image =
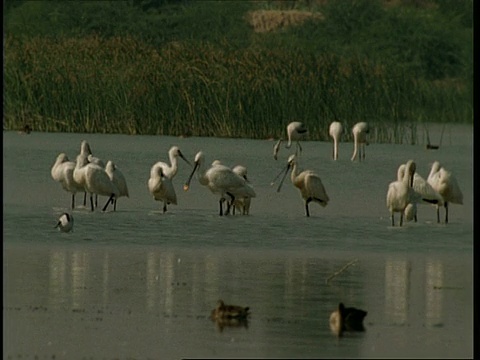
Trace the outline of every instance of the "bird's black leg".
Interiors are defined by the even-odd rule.
[[[306,216],[308,217],[310,216],[309,211],[309,204],[312,200],[312,198],[308,198],[305,202],[305,208]]]
[[[231,200],[228,202],[227,203],[227,209],[225,215],[229,215],[231,207],[235,205],[232,204],[234,204],[235,196],[229,192],[226,193],[230,196]]]
[[[114,202],[114,211],[116,211],[116,204],[117,200],[115,197]]]
[[[440,223],[440,207],[441,206],[437,205],[437,223]]]
[[[72,193],[72,197],[71,208],[74,209],[75,207],[75,193]]]
[[[445,208],[445,224],[449,223],[448,222],[448,202],[445,202],[444,206]]]
[[[401,212],[400,215],[400,221],[399,226],[403,226],[403,212]]]
[[[114,194],[112,194],[108,199],[102,210],[103,211],[105,211],[107,207],[110,203],[114,203]]]
[[[86,207],[86,204],[87,192],[84,192],[84,195],[83,206]]]
[[[98,207],[98,196],[99,195],[95,194],[95,207]]]
[[[219,201],[220,210],[219,215],[222,216],[223,216],[223,202],[226,200],[222,197]]]
[[[394,225],[394,214],[392,211],[391,218],[391,222],[393,228]]]
[[[91,210],[93,213],[94,209],[93,194],[90,195]]]

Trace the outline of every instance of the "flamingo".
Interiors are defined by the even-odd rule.
[[[359,162],[365,159],[365,145],[368,145],[367,136],[369,132],[369,127],[368,123],[364,122],[359,122],[352,127],[352,131],[354,138],[354,151],[351,160],[354,161],[357,156],[358,151]]]
[[[58,228],[60,232],[69,232],[73,230],[74,220],[72,215],[68,213],[63,213],[59,218],[58,222],[57,223],[54,228]]]
[[[289,149],[294,141],[296,142],[296,155],[298,151],[302,152],[302,148],[300,144],[300,140],[305,140],[308,134],[308,130],[302,122],[295,121],[289,123],[286,128],[287,132],[288,142],[285,147],[285,148]],[[279,151],[281,142],[282,143],[283,139],[279,139],[274,147],[273,155],[275,160],[277,160],[277,155]]]
[[[336,335],[340,337],[342,336],[344,331],[364,331],[365,329],[363,323],[363,321],[368,312],[354,307],[345,307],[344,303],[339,303],[338,308],[331,313],[329,321],[330,327],[332,332]]]
[[[110,179],[113,183],[118,189],[119,193],[118,197],[124,196],[129,197],[129,193],[127,184],[125,178],[123,174],[113,162],[113,161],[109,160],[106,165],[105,170]],[[116,207],[117,197],[115,197],[114,202],[114,211],[116,211]]]
[[[413,190],[415,191],[417,200],[415,203],[410,203],[406,208],[404,212],[405,218],[408,221],[415,220],[413,221],[417,222],[417,204],[430,204],[434,205],[443,204],[443,200],[440,194],[420,175],[415,171],[413,179]],[[403,178],[405,171],[405,164],[401,164],[398,170],[398,176],[397,180],[401,180]]]
[[[338,158],[338,142],[339,142],[343,132],[343,127],[341,122],[337,121],[333,121],[330,125],[329,130],[328,128],[328,133],[333,140],[333,160],[337,160]]]
[[[163,175],[171,179],[173,179],[176,174],[177,174],[178,168],[178,160],[177,162],[178,157],[182,158],[185,162],[191,166],[192,166],[190,162],[186,159],[181,151],[178,146],[173,146],[169,149],[168,153],[170,162],[170,166],[164,162],[159,161],[152,166],[161,166],[163,170]]]
[[[463,194],[454,175],[442,167],[438,161],[435,161],[432,165],[430,173],[427,179],[427,181],[433,188],[436,191],[441,195],[445,209],[445,224],[448,224],[448,203],[463,204]],[[441,204],[437,204],[437,222],[440,223],[440,208]]]
[[[320,177],[311,170],[306,170],[299,172],[297,156],[294,154],[289,157],[286,168],[282,179],[276,192],[280,192],[281,187],[286,176],[291,168],[292,169],[291,176],[291,180],[293,185],[298,188],[305,203],[305,208],[306,216],[310,217],[309,208],[309,203],[313,201],[318,203],[323,207],[327,206],[329,199]]]
[[[156,201],[163,201],[163,213],[167,212],[167,204],[177,205],[177,198],[175,190],[173,186],[172,180],[163,173],[164,169],[163,166],[155,165],[151,167],[150,177],[147,184],[149,191],[152,195]]]
[[[61,184],[64,190],[71,193],[72,197],[71,208],[74,209],[75,207],[75,194],[78,192],[85,192],[84,188],[74,180],[73,174],[75,167],[75,162],[69,160],[65,153],[60,153],[51,169],[51,175],[53,179]]]
[[[119,191],[117,187],[110,179],[104,168],[92,163],[88,163],[87,158],[78,155],[76,165],[74,171],[74,178],[77,183],[81,184],[90,195],[91,211],[94,211],[93,194],[109,197],[102,210],[105,211],[109,203],[114,203],[114,199],[119,196]]]
[[[409,203],[417,202],[419,200],[418,196],[413,189],[413,179],[416,168],[416,164],[413,160],[409,160],[405,165],[403,173],[400,166],[397,173],[397,180],[389,184],[386,200],[387,207],[391,215],[392,226],[394,226],[394,212],[400,212],[400,226],[404,225],[403,224],[404,213],[406,208]]]
[[[256,194],[252,187],[247,184],[245,179],[235,173],[228,167],[219,163],[210,167],[209,169],[205,169],[205,157],[202,151],[199,151],[195,157],[195,164],[193,169],[184,186],[184,191],[188,191],[192,177],[198,169],[197,177],[201,185],[206,186],[211,190],[211,192],[220,196],[219,203],[220,210],[219,215],[223,216],[223,204],[226,199],[227,194],[232,200],[227,205],[227,209],[224,215],[228,215],[231,206],[234,202],[236,198],[247,197],[251,198],[256,196]]]

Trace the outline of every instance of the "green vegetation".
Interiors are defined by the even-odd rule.
[[[471,0],[405,1],[387,7],[378,0],[339,0],[318,4],[314,1],[264,2],[157,1],[153,0],[109,1],[6,1],[5,5],[4,126],[8,129],[17,129],[30,122],[36,131],[89,132],[262,138],[283,136],[286,123],[295,120],[304,121],[310,129],[312,140],[326,140],[328,124],[336,118],[349,127],[358,121],[368,121],[375,129],[373,142],[416,142],[416,128],[423,122],[473,123],[473,12]],[[269,16],[285,16],[285,5],[300,10],[323,14],[323,21],[313,17],[296,26],[281,27],[272,32],[254,32],[255,24],[248,22],[248,12],[256,10],[274,10],[281,6],[283,12],[273,12]]]

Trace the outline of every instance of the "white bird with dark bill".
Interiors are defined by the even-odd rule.
[[[413,189],[413,179],[416,168],[416,164],[413,160],[409,160],[405,165],[402,178],[402,166],[401,164],[397,172],[397,180],[389,184],[386,199],[386,204],[391,216],[391,223],[394,227],[394,212],[400,212],[400,221],[399,226],[403,225],[404,214],[408,204],[418,202],[420,199],[417,193]]]
[[[77,183],[74,179],[73,174],[75,167],[75,162],[69,160],[65,153],[60,153],[51,169],[51,175],[53,179],[61,184],[63,189],[68,192],[72,193],[71,204],[71,208],[74,209],[75,207],[75,196],[77,192],[83,192],[85,191],[84,187]]]
[[[364,122],[357,122],[352,129],[354,140],[354,151],[352,156],[351,161],[355,160],[358,154],[359,161],[365,160],[365,148],[367,144],[368,146],[367,136],[369,133],[369,127],[368,123]]]
[[[57,223],[54,228],[58,228],[61,232],[69,232],[73,230],[74,220],[72,215],[68,213],[63,213],[59,218]]]
[[[163,175],[173,180],[178,171],[178,157],[182,158],[188,165],[192,166],[191,164],[185,157],[181,151],[178,146],[172,146],[168,152],[169,157],[170,165],[164,162],[160,161],[155,163],[152,167],[157,166],[161,166],[163,171]]]
[[[247,184],[245,179],[234,172],[228,167],[219,163],[206,169],[205,164],[205,157],[202,151],[201,151],[196,154],[194,167],[184,186],[184,192],[189,190],[191,180],[195,172],[198,170],[197,177],[200,184],[209,188],[212,193],[220,196],[219,203],[220,210],[219,213],[220,216],[224,215],[223,208],[223,204],[226,200],[227,194],[230,198],[230,200],[227,204],[227,208],[225,215],[229,214],[230,209],[236,198],[245,197],[256,197],[256,194],[252,187]]]
[[[108,199],[102,210],[104,212],[110,203],[114,203],[114,199],[119,196],[119,190],[110,179],[104,168],[92,163],[88,163],[88,159],[79,155],[77,158],[76,166],[74,172],[74,177],[75,181],[83,186],[90,195],[91,211],[94,211],[93,194],[104,196],[108,196]]]
[[[413,189],[417,195],[416,197],[417,201],[409,204],[405,210],[405,217],[407,221],[413,220],[417,223],[417,204],[443,205],[443,200],[441,195],[437,192],[433,188],[424,178],[415,171],[413,179]],[[398,170],[398,176],[397,180],[403,179],[405,171],[406,164],[401,164]]]
[[[327,206],[329,199],[321,179],[316,173],[311,170],[300,171],[299,169],[297,156],[294,154],[288,158],[286,170],[282,170],[284,174],[277,190],[278,193],[289,170],[291,170],[291,181],[294,186],[298,188],[305,203],[305,212],[307,217],[310,217],[309,208],[309,203],[313,201],[319,204],[323,207]]]
[[[442,167],[438,161],[433,162],[427,181],[433,188],[436,191],[442,196],[443,201],[443,205],[445,209],[445,224],[448,224],[448,207],[449,203],[459,204],[463,205],[463,194],[455,176],[449,171]],[[440,223],[440,204],[437,204],[437,222]]]
[[[163,173],[163,166],[154,165],[151,169],[150,173],[150,177],[147,183],[148,189],[151,194],[156,201],[163,201],[163,213],[167,212],[167,205],[172,204],[177,206],[177,198],[175,190],[173,186],[172,180]]]
[[[285,148],[290,149],[292,142],[296,142],[296,150],[295,154],[298,154],[298,150],[301,154],[302,148],[299,142],[305,140],[308,134],[308,130],[306,126],[301,122],[295,121],[289,123],[286,128],[287,134],[287,139],[288,141]],[[275,160],[277,160],[277,156],[283,139],[279,139],[275,145],[274,144],[274,148],[273,155]]]
[[[118,189],[119,193],[118,197],[114,197],[114,211],[116,211],[117,198],[122,197],[129,197],[129,193],[127,183],[125,178],[123,174],[113,162],[113,161],[109,160],[106,165],[105,170],[110,179],[113,183]]]
[[[332,139],[333,139],[333,152],[332,156],[333,160],[337,160],[338,158],[338,146],[341,136],[343,132],[343,127],[341,123],[337,121],[334,121],[330,124],[329,129],[329,134]]]

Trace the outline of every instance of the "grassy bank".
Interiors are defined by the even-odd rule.
[[[473,118],[472,93],[471,84],[458,76],[419,76],[420,72],[399,63],[397,57],[368,56],[364,51],[314,48],[286,45],[297,43],[286,39],[291,36],[298,40],[300,27],[288,33],[252,34],[243,38],[242,46],[231,37],[218,38],[217,42],[199,39],[166,39],[162,41],[149,41],[139,36],[116,35],[36,36],[6,35],[4,76],[5,88],[4,127],[14,130],[29,122],[36,131],[81,132],[265,138],[282,136],[287,123],[294,120],[304,121],[310,129],[311,140],[326,140],[328,124],[334,120],[341,120],[348,128],[358,121],[368,121],[375,129],[372,141],[378,142],[415,142],[417,129],[424,122],[471,122]],[[314,26],[307,21],[303,29]]]

